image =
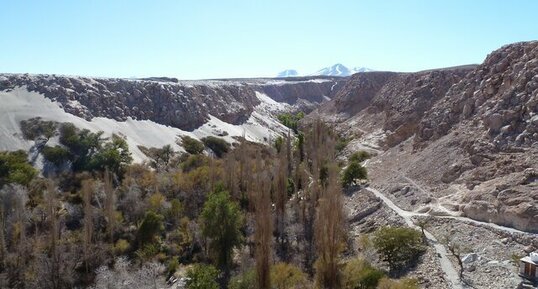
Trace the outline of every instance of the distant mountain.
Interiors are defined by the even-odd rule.
[[[373,70],[368,68],[362,67],[357,67],[350,69],[343,65],[339,63],[332,66],[323,68],[323,69],[316,71],[318,72],[316,72],[309,75],[315,76],[319,75],[326,76],[335,76],[344,77],[349,76],[355,73],[373,71]]]
[[[369,72],[374,70],[369,68],[363,67],[355,67],[350,69],[342,64],[338,63],[331,66],[323,68],[313,73],[307,74],[299,74],[297,70],[292,69],[288,69],[278,73],[276,77],[288,77],[309,76],[329,76],[346,77],[356,73]]]
[[[356,67],[352,69],[352,73],[367,72],[374,71],[374,70],[369,68],[363,67]]]
[[[294,77],[299,76],[299,72],[298,74],[297,70],[291,69],[287,69],[289,70],[285,70],[277,74],[277,77]]]
[[[323,68],[319,70],[312,74],[310,75],[336,76],[347,76],[351,75],[351,73],[349,69],[345,66],[341,64],[335,64],[335,65],[328,67]]]

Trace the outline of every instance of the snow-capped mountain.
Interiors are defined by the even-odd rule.
[[[287,77],[308,76],[327,76],[346,77],[351,75],[355,73],[369,72],[374,70],[369,68],[363,67],[359,67],[349,68],[339,63],[328,67],[323,68],[313,73],[307,74],[299,74],[297,70],[293,69],[288,69],[278,73],[276,77]]]
[[[291,69],[287,69],[277,74],[277,77],[294,77],[299,76],[299,74],[297,70]]]
[[[352,74],[355,73],[363,72],[367,72],[374,71],[374,70],[369,68],[363,67],[356,67],[352,69]]]
[[[374,70],[364,67],[356,67],[351,69],[339,63],[328,67],[326,67],[314,73],[313,73],[309,75],[316,76],[320,76],[318,75],[327,76],[335,76],[344,77],[349,76],[355,73],[372,71]]]

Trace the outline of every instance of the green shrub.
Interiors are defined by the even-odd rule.
[[[203,152],[204,148],[204,144],[201,142],[189,136],[183,136],[181,140],[181,144],[180,145],[184,148],[187,153],[192,154],[199,154]]]
[[[276,289],[284,289],[309,288],[308,283],[307,275],[299,268],[293,265],[286,263],[277,263],[271,267],[271,271],[270,273],[272,286]]]
[[[360,163],[370,158],[372,156],[367,152],[362,150],[352,154],[349,158],[349,161],[352,162],[358,162]]]
[[[42,151],[43,157],[48,161],[52,163],[57,166],[59,166],[65,162],[71,159],[71,155],[69,151],[65,148],[60,146],[55,146],[53,147],[49,146],[45,146]]]
[[[227,191],[217,191],[210,194],[204,206],[200,216],[201,220],[202,232],[205,237],[209,239],[209,246],[216,264],[220,268],[230,269],[232,261],[232,253],[233,249],[241,244],[243,239],[242,231],[243,217],[239,206],[236,202],[232,201]]]
[[[301,119],[305,117],[303,112],[299,112],[295,114],[288,113],[284,113],[277,116],[278,119],[282,124],[291,129],[296,133],[298,133],[298,124]]]
[[[13,183],[17,183],[23,185],[28,185],[37,174],[37,170],[33,168],[31,164],[29,164],[27,160],[28,156],[26,152],[22,150],[10,152],[0,152],[0,188],[5,184]]]
[[[186,275],[187,279],[186,286],[187,289],[218,289],[220,285],[216,282],[219,273],[217,269],[210,265],[199,264],[195,264],[193,267],[188,270]]]
[[[199,154],[197,155],[190,155],[180,164],[181,168],[184,172],[189,172],[195,169],[208,164],[208,157],[204,155]]]
[[[124,239],[118,239],[114,246],[114,251],[117,255],[121,255],[125,253],[130,247],[130,245],[128,241]]]
[[[168,261],[167,266],[167,270],[170,275],[176,272],[179,267],[179,261],[177,255],[176,257],[173,257]]]
[[[57,127],[57,123],[52,121],[44,121],[39,117],[35,117],[37,118],[33,118],[26,120],[22,120],[20,123],[20,127],[24,138],[28,140],[36,140],[38,137],[43,136],[48,140],[56,134]]]
[[[339,138],[335,146],[335,149],[339,152],[341,152],[349,143],[351,141],[345,138]]]
[[[363,259],[357,258],[346,262],[342,271],[342,281],[343,289],[374,289],[377,287],[379,280],[383,278],[385,274],[381,271],[373,267]]]
[[[112,139],[108,140],[102,137],[103,132],[93,133],[86,129],[80,130],[71,123],[64,123],[59,127],[60,135],[60,143],[68,149],[72,156],[74,172],[87,171],[103,171],[107,168],[116,174],[121,175],[125,166],[132,162],[131,154],[129,151],[127,142],[122,138],[116,135],[112,135]]]
[[[390,270],[394,270],[403,268],[418,257],[424,250],[421,232],[410,228],[400,227],[383,227],[375,232],[373,242],[374,247],[383,260],[389,265]]]
[[[341,182],[343,187],[348,187],[354,184],[356,184],[356,180],[359,179],[367,179],[367,173],[366,168],[362,166],[359,162],[353,160],[343,172],[342,178]]]
[[[230,280],[228,288],[231,289],[258,289],[255,270],[250,270],[248,271],[243,273],[235,276]]]
[[[137,238],[139,246],[143,246],[149,243],[153,243],[160,232],[164,231],[164,218],[163,216],[152,211],[148,211],[138,229]]]
[[[202,138],[202,141],[206,147],[207,147],[213,151],[217,157],[221,157],[226,153],[228,152],[230,148],[230,144],[224,140],[224,139],[212,136],[210,136]]]
[[[280,136],[278,136],[274,141],[274,146],[278,153],[281,149],[284,143],[284,138]]]

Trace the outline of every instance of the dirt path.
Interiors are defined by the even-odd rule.
[[[426,237],[433,245],[437,253],[440,258],[440,262],[441,268],[445,274],[451,288],[458,289],[466,288],[461,282],[459,278],[458,273],[451,262],[448,257],[449,255],[445,247],[441,244],[438,241],[430,232],[424,230]],[[427,214],[421,213],[417,213],[403,210],[392,202],[392,201],[376,189],[370,187],[365,189],[372,192],[375,196],[379,198],[391,209],[404,219],[405,223],[410,227],[420,230],[418,226],[414,224],[411,218],[414,216],[427,216]]]
[[[448,215],[444,216],[441,215],[437,216],[429,214],[429,215],[440,218],[446,218],[458,220],[466,223],[470,223],[476,225],[488,227],[498,230],[504,231],[510,233],[516,233],[525,234],[533,236],[538,237],[538,234],[531,233],[523,231],[510,227],[500,225],[493,223],[475,220],[467,217],[462,216],[458,216],[455,212],[451,211],[445,207],[440,203],[438,199],[435,199],[437,203],[437,207]],[[423,193],[431,197],[433,195],[427,191],[410,178],[401,174],[399,175],[406,180],[415,187]],[[425,214],[417,214],[420,215],[428,215],[427,213]],[[420,207],[418,210],[420,211]]]

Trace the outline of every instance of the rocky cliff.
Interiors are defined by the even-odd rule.
[[[493,52],[479,66],[467,66],[411,73],[375,72],[353,75],[332,100],[318,109],[315,114],[333,123],[342,134],[353,138],[346,151],[351,152],[360,147],[370,148],[378,153],[370,166],[373,184],[381,187],[407,209],[436,214],[462,215],[479,220],[513,227],[538,233],[538,42],[524,42],[505,46]]]
[[[104,117],[124,122],[128,117],[140,120],[149,120],[185,130],[192,130],[199,127],[207,121],[211,115],[231,124],[240,124],[247,120],[260,101],[256,96],[255,91],[263,92],[278,102],[284,102],[310,111],[318,104],[333,96],[339,86],[343,85],[346,79],[325,77],[321,78],[255,79],[192,81],[170,81],[171,79],[155,78],[139,79],[93,78],[49,75],[3,74],[0,78],[0,91],[24,86],[30,91],[42,93],[48,98],[61,104],[66,112],[89,120],[95,117]]]

